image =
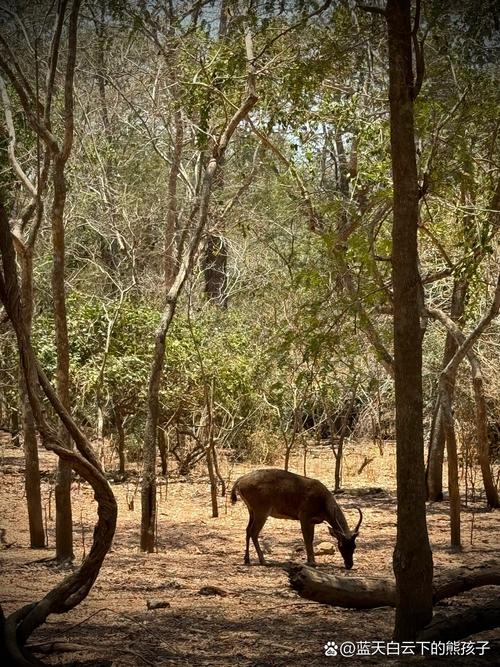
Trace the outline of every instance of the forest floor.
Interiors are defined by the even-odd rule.
[[[158,550],[147,556],[139,552],[140,495],[136,480],[112,484],[120,509],[114,545],[88,598],[68,614],[52,617],[30,638],[33,644],[64,642],[74,645],[69,652],[54,652],[42,658],[48,665],[84,666],[111,665],[127,667],[145,665],[245,667],[401,664],[421,662],[422,658],[393,657],[373,653],[375,642],[390,641],[394,620],[393,609],[356,610],[333,608],[302,599],[289,587],[286,564],[304,559],[299,523],[269,519],[260,538],[271,567],[258,567],[252,550],[252,566],[243,566],[244,538],[248,512],[241,501],[232,507],[227,499],[220,499],[220,518],[211,518],[209,484],[205,472],[200,467],[187,481],[172,474],[167,490],[162,485],[158,521]],[[0,526],[3,530],[0,583],[2,605],[6,613],[41,597],[67,573],[51,563],[54,543],[53,454],[42,452],[43,494],[49,549],[30,550],[24,492],[24,463],[21,449],[12,448],[4,437],[0,450]],[[337,548],[334,555],[319,555],[317,559],[320,570],[350,576],[392,577],[392,554],[396,534],[395,471],[394,444],[385,443],[382,452],[370,443],[348,444],[343,472],[344,493],[337,497],[351,524],[358,519],[354,506],[362,507],[364,518],[352,571],[345,572]],[[486,562],[499,554],[498,512],[488,512],[480,498],[462,509],[463,550],[456,554],[448,547],[448,503],[428,504],[428,521],[436,571]],[[83,484],[73,482],[76,566],[91,543],[96,505],[91,491]],[[491,642],[484,656],[425,658],[430,664],[500,665],[500,637],[493,631],[472,638]],[[307,474],[332,484],[332,454],[327,447],[308,454]],[[445,601],[436,611],[459,609],[493,596],[494,589],[486,587]],[[353,657],[325,657],[325,642],[368,642],[370,656],[362,657],[359,643]],[[240,474],[258,466],[237,465],[231,470],[223,466],[232,483]],[[169,607],[153,610],[147,609],[147,600],[168,601]],[[316,543],[330,541],[325,525],[316,530]],[[302,457],[294,460],[292,470],[303,473]],[[357,490],[378,486],[382,491],[359,495]],[[357,474],[365,457],[374,459]],[[216,587],[208,594],[203,594],[202,587]]]

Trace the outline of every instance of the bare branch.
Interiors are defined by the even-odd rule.
[[[24,23],[18,14],[11,8],[9,8],[2,4],[0,6],[0,10],[4,12],[14,18],[16,22],[19,26],[22,32],[28,47],[33,54],[34,51],[27,33],[26,27]]]
[[[4,108],[5,120],[9,137],[8,153],[11,164],[17,176],[24,186],[27,191],[34,197],[36,196],[36,189],[34,185],[30,180],[22,168],[17,159],[16,152],[16,136],[15,127],[13,121],[11,103],[8,94],[4,79],[0,75],[0,94]]]
[[[427,275],[422,277],[422,284],[430,284],[451,276],[453,272],[451,268],[449,269],[444,269],[440,271],[433,273]]]
[[[32,102],[32,96],[25,88],[1,53],[0,54],[0,67],[4,72],[15,90],[18,96],[24,111],[29,122],[34,131],[38,133],[50,149],[56,154],[59,150],[56,138],[49,130],[44,122],[38,118],[33,106],[37,103]]]
[[[454,322],[434,308],[427,308],[430,315],[440,320],[456,338],[459,346],[454,355],[442,373],[454,373],[465,356],[469,354],[473,346],[478,339],[494,318],[496,318],[500,310],[500,273],[497,279],[495,291],[492,303],[489,310],[478,323],[474,329],[466,336],[462,335],[457,338],[457,328]],[[451,328],[453,323],[455,328]]]
[[[20,81],[28,97],[32,100],[34,99],[34,95],[30,85],[25,75],[23,70],[19,64],[18,61],[9,45],[6,41],[0,31],[0,43],[3,47],[7,53],[9,60],[12,65],[13,69],[17,72],[17,77]]]

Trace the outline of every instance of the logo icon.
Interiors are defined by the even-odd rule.
[[[325,644],[324,648],[324,652],[325,656],[337,656],[338,654],[338,645],[333,641],[329,641]]]

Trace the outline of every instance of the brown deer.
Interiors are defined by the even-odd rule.
[[[315,559],[313,547],[314,526],[325,521],[329,524],[329,531],[336,539],[347,570],[353,567],[353,553],[356,547],[355,543],[363,517],[361,510],[357,507],[360,517],[355,529],[350,531],[344,515],[332,494],[320,481],[279,469],[261,469],[247,474],[236,480],[231,493],[231,502],[236,503],[238,494],[245,503],[249,512],[249,520],[246,532],[246,547],[244,563],[250,564],[249,543],[251,538],[255,547],[261,566],[266,564],[263,553],[258,542],[258,537],[268,517],[296,520],[300,521],[307,557],[307,564],[315,567]]]

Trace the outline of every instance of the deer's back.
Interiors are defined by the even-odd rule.
[[[254,471],[243,476],[236,482],[241,497],[251,510],[265,512],[269,515],[276,518],[298,519],[301,512],[305,511],[319,515],[323,513],[327,497],[331,494],[321,482],[279,469],[264,469]]]

